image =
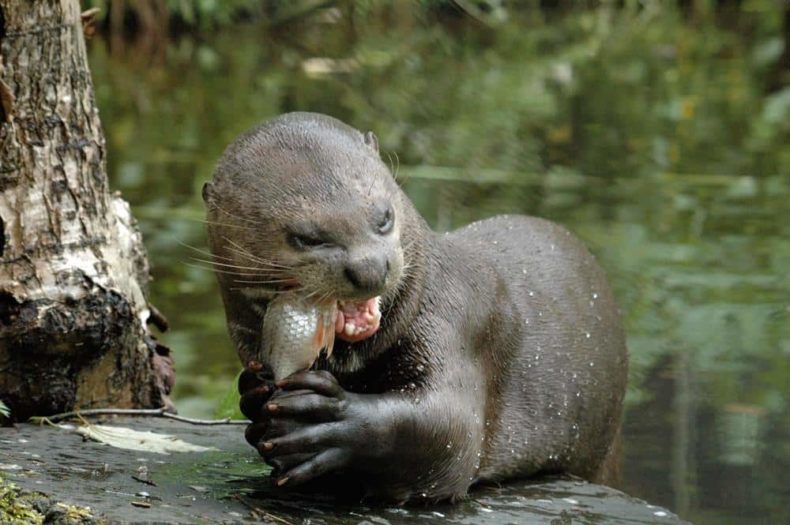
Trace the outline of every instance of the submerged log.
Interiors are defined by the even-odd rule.
[[[44,415],[85,406],[158,407],[168,404],[167,395],[172,385],[172,364],[169,351],[154,340],[147,326],[155,317],[146,297],[149,269],[142,240],[127,203],[109,192],[105,166],[105,143],[93,94],[77,0],[0,0],[0,191],[0,397],[11,409],[12,417],[21,421],[32,415]]]

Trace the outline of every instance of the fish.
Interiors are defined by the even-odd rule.
[[[262,323],[262,340],[258,357],[259,361],[271,367],[276,382],[296,372],[310,368],[325,348],[327,357],[331,356],[335,335],[335,325],[337,317],[337,302],[333,300],[317,302],[294,293],[282,293],[269,302]]]

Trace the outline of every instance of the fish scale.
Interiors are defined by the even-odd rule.
[[[276,381],[301,370],[309,368],[317,358],[323,348],[327,348],[327,355],[331,355],[335,333],[334,327],[337,310],[336,301],[327,301],[318,303],[291,293],[284,293],[271,300],[267,307],[262,326],[262,342],[259,357],[260,361],[271,366]]]

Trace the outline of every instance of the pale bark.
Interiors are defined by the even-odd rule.
[[[0,88],[5,110],[0,112],[0,341],[0,399],[9,404],[17,418],[85,407],[161,407],[172,384],[169,351],[154,341],[146,327],[153,317],[145,295],[150,273],[141,237],[126,202],[109,193],[105,167],[105,144],[93,94],[77,0],[0,0]]]

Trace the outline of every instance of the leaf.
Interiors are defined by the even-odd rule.
[[[0,400],[0,415],[4,417],[10,417],[10,413],[11,413],[10,409],[4,402]]]
[[[149,431],[139,431],[124,427],[88,424],[76,428],[70,425],[58,425],[62,428],[75,431],[85,437],[117,448],[163,454],[168,454],[172,452],[205,452],[219,449],[212,447],[206,447],[189,443],[169,434],[161,434]]]
[[[214,417],[219,418],[244,419],[245,417],[240,410],[240,395],[236,386],[238,382],[241,372],[239,372],[231,383],[224,397],[219,402],[217,407],[214,412]]]

